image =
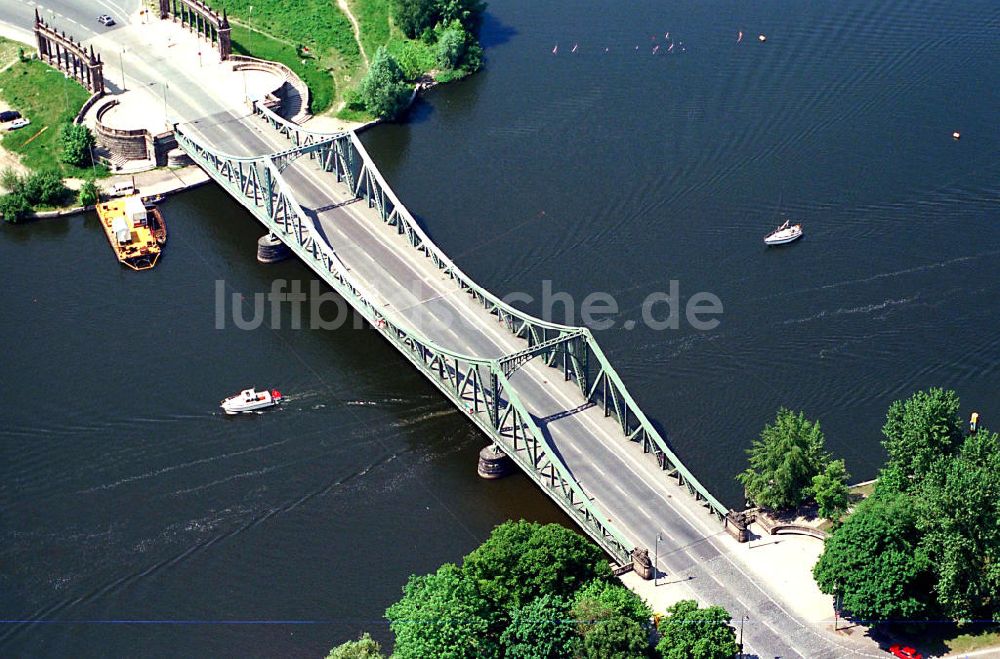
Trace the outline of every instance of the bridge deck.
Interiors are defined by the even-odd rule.
[[[625,440],[616,421],[586,402],[574,382],[565,382],[560,372],[534,359],[510,377],[520,397],[559,456],[588,495],[632,544],[653,549],[657,532],[662,533],[660,568],[670,581],[683,580],[705,601],[723,604],[734,616],[754,610],[755,625],[746,633],[750,645],[784,656],[806,656],[793,647],[811,647],[807,657],[840,656],[813,631],[793,644],[786,640],[789,618],[769,595],[750,581],[715,537],[724,533],[717,521],[682,488],[672,483],[640,446]],[[523,349],[527,343],[509,333],[500,323],[386,223],[362,200],[356,200],[333,174],[324,172],[305,156],[291,163],[282,173],[306,213],[312,217],[350,272],[384,305],[388,305],[441,346],[473,356],[493,358]],[[230,120],[217,122],[208,118],[185,128],[198,139],[222,153],[238,156],[255,156],[287,149],[286,139],[254,117],[243,118],[238,127]],[[795,627],[806,630],[797,620]]]

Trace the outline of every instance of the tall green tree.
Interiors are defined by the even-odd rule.
[[[86,125],[70,123],[62,125],[60,136],[62,150],[59,157],[62,162],[82,167],[88,164],[91,158],[91,149],[96,143],[94,136]]]
[[[502,634],[500,640],[504,648],[504,657],[511,659],[559,659],[565,657],[572,657],[579,652],[580,641],[570,616],[570,602],[562,597],[548,594],[544,594],[511,611],[510,623]]]
[[[431,29],[438,21],[440,15],[437,0],[393,0],[393,14],[394,22],[407,37],[412,39],[420,36],[427,30]]]
[[[848,477],[843,460],[833,460],[825,465],[823,471],[813,477],[809,492],[818,504],[818,511],[820,516],[836,521],[848,508],[850,501],[850,493],[847,483]]]
[[[813,575],[822,592],[839,597],[844,610],[864,620],[879,621],[898,619],[906,620],[926,616],[933,608],[933,582],[932,565],[920,541],[917,513],[910,497],[904,494],[889,492],[877,493],[857,506],[849,517],[826,538],[823,552],[813,569]]]
[[[380,646],[372,637],[368,632],[364,632],[362,636],[356,640],[346,642],[332,649],[329,653],[326,659],[385,659]]]
[[[462,569],[485,597],[499,607],[518,607],[537,597],[547,594],[570,598],[583,584],[594,579],[610,580],[612,576],[608,563],[601,550],[579,533],[555,524],[542,525],[521,520],[517,522],[507,522],[495,528],[488,539],[464,558]]]
[[[403,598],[388,608],[386,614],[395,637],[394,657],[402,659],[422,659],[426,657],[498,657],[499,650],[489,631],[491,614],[489,603],[477,593],[474,582],[464,578],[461,569],[453,564],[443,564],[434,575],[411,576],[403,591]]]
[[[667,608],[666,615],[660,622],[658,628],[661,638],[656,647],[664,659],[730,659],[739,651],[734,628],[730,626],[731,614],[718,605],[700,609],[694,600],[682,600]]]
[[[960,402],[955,391],[932,388],[925,391],[918,391],[905,401],[896,401],[889,408],[883,431],[883,444],[889,455],[888,463],[881,479],[881,487],[894,487],[906,492],[924,476],[929,474],[934,464],[943,457],[953,454],[960,445],[963,430],[961,421],[958,415]]]
[[[379,118],[392,119],[398,117],[407,106],[412,91],[409,85],[404,82],[404,73],[396,60],[383,46],[378,49],[367,73],[359,86],[358,98],[368,112]]]
[[[915,497],[919,511],[918,524],[923,533],[922,545],[934,567],[936,579],[934,590],[938,606],[946,616],[952,619],[994,619],[1000,612],[1000,443],[996,434],[981,428],[978,433],[968,437],[955,458],[941,462],[932,475],[925,478]]]
[[[778,509],[794,508],[801,504],[809,492],[813,477],[822,471],[829,458],[824,451],[824,438],[819,423],[807,420],[802,412],[796,413],[782,407],[778,412],[774,423],[766,425],[761,434],[748,451],[750,466],[736,477],[744,486],[749,499],[762,506]]]

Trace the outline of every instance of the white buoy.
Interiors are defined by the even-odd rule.
[[[952,134],[953,139],[958,140],[962,137],[961,136],[960,132],[956,131],[955,130]]]
[[[760,34],[758,37],[759,42],[766,42],[767,37],[763,34]]]

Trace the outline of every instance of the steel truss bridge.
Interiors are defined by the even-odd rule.
[[[472,280],[433,243],[390,188],[355,133],[326,134],[308,131],[255,103],[251,128],[274,144],[282,142],[288,147],[261,155],[232,156],[211,145],[198,127],[181,123],[174,128],[178,144],[189,156],[324,280],[394,346],[624,568],[632,564],[634,551],[648,541],[633,518],[627,525],[616,520],[629,518],[628,509],[660,505],[653,500],[623,502],[612,495],[611,487],[623,492],[638,478],[649,488],[662,488],[667,477],[675,478],[706,511],[725,523],[728,511],[685,467],[634,400],[588,328],[566,326],[541,320],[510,306]],[[392,289],[406,287],[410,282],[363,274],[364,255],[345,256],[346,240],[332,237],[346,226],[347,210],[380,248],[391,249],[424,286],[433,286],[436,294],[422,301],[432,315],[431,300],[447,299],[461,320],[456,331],[434,322],[416,322],[412,308],[392,302]],[[646,466],[614,461],[637,448],[647,455],[630,458],[650,463]],[[448,346],[476,333],[466,344],[487,346],[479,351]],[[601,437],[601,456],[586,453],[592,437]],[[309,183],[313,203],[302,202],[305,181]],[[317,189],[329,195],[325,205],[315,198]]]

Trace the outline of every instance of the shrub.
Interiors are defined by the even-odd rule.
[[[84,182],[79,191],[78,198],[80,205],[85,206],[93,205],[97,203],[99,199],[99,193],[96,185],[93,181],[89,180]]]
[[[63,183],[60,173],[54,169],[46,169],[37,172],[33,172],[24,179],[20,190],[24,197],[31,206],[42,205],[57,205],[65,199],[68,191]]]
[[[61,147],[60,162],[83,167],[91,160],[91,149],[96,143],[93,134],[87,126],[70,123],[63,125],[60,135]]]
[[[31,204],[27,201],[22,193],[14,192],[0,196],[0,215],[4,221],[11,223],[16,223],[32,210]]]

